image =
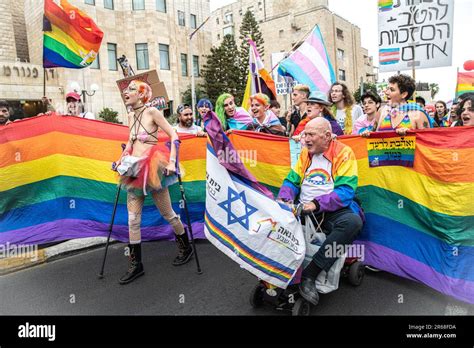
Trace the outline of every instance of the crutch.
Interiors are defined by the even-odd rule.
[[[105,248],[103,260],[101,270],[98,276],[100,278],[98,279],[103,279],[104,275],[104,270],[107,254],[109,244],[113,227],[113,225],[116,213],[119,198],[121,190],[121,186],[119,183],[118,187],[115,200],[113,211],[111,219],[109,226],[109,231],[107,240]],[[121,146],[123,151],[124,151],[126,146],[127,145],[123,144]],[[113,168],[115,170],[116,170],[115,166],[115,162]]]
[[[199,275],[203,273],[201,269],[196,248],[193,234],[192,229],[191,221],[190,219],[184,187],[182,181],[181,175],[179,167],[179,145],[181,142],[179,139],[174,142],[176,149],[176,173],[178,177],[178,180],[182,199],[184,204],[184,208],[186,217],[186,222],[189,229],[189,233],[191,237],[191,242],[194,253],[197,268],[197,272]]]

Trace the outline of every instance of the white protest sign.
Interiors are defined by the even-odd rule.
[[[452,64],[454,0],[378,0],[379,10],[379,54],[380,72],[390,72],[402,70],[410,70],[414,67],[418,69],[448,66]]]

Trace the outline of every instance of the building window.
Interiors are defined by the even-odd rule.
[[[219,18],[216,18],[216,24],[219,25]]]
[[[136,49],[137,69],[140,70],[144,70],[149,69],[148,44],[144,43],[140,43],[142,44],[136,44]]]
[[[94,5],[95,5],[95,0],[85,0],[85,4]]]
[[[181,26],[185,26],[185,13],[182,11],[178,10],[178,24]]]
[[[99,54],[97,54],[96,58],[90,66],[90,68],[95,69],[100,69],[100,67]]]
[[[346,81],[346,77],[345,70],[339,69],[338,75],[338,79],[342,81]]]
[[[144,10],[145,8],[145,1],[143,0],[132,0],[132,9],[135,10]]]
[[[242,16],[243,15],[243,11],[241,8],[239,11],[239,15]]]
[[[187,54],[183,54],[182,52],[181,57],[181,64],[182,76],[188,76],[188,69]]]
[[[227,35],[232,35],[233,37],[234,33],[234,27],[232,26],[228,26],[223,29],[223,36],[225,37]]]
[[[224,20],[224,24],[234,23],[233,22],[233,15],[232,13],[229,13],[225,14]]]
[[[337,38],[343,40],[344,40],[343,30],[342,32],[342,30],[337,28],[336,30],[337,34]]]
[[[109,70],[116,71],[118,70],[117,65],[117,45],[113,43],[109,43],[107,44],[108,56],[108,62]]]
[[[343,60],[344,58],[344,50],[340,49],[337,49],[337,55],[338,59]]]
[[[284,34],[284,30],[282,29],[283,30],[279,30],[279,37],[282,38]]]
[[[167,12],[166,1],[167,0],[156,0],[156,10],[161,12],[165,13]]]
[[[112,10],[114,10],[114,1],[112,0],[104,0],[104,8]]]
[[[196,29],[197,27],[197,19],[196,15],[192,14],[190,16],[190,24],[191,28]]]
[[[163,44],[159,44],[160,64],[160,69],[163,70],[170,70],[169,48],[169,45]]]
[[[217,40],[220,40],[221,39],[221,35],[219,34],[217,34]]]
[[[200,76],[199,60],[199,56],[193,56],[193,75],[196,77]]]

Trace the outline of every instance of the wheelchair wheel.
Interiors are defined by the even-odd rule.
[[[361,284],[364,277],[365,271],[365,266],[359,261],[355,261],[349,268],[349,272],[348,279],[351,285],[355,286],[359,286]]]
[[[265,287],[261,284],[257,284],[254,288],[250,295],[249,301],[251,306],[254,308],[258,308],[263,306],[264,302],[264,295]]]
[[[309,316],[311,311],[311,303],[302,298],[299,298],[295,303],[292,309],[292,316]]]

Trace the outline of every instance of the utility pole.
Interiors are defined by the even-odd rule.
[[[209,16],[198,28],[193,31],[189,37],[189,53],[191,64],[190,63],[191,69],[191,84],[192,104],[192,108],[194,113],[196,113],[196,102],[195,81],[194,67],[193,50],[193,44],[192,40],[194,36],[207,22],[210,18]]]

